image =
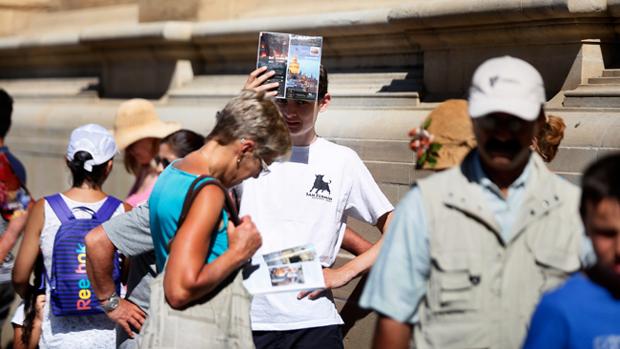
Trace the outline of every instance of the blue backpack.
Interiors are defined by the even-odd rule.
[[[65,316],[90,315],[103,313],[96,296],[93,291],[86,272],[86,253],[84,239],[88,232],[109,219],[122,202],[109,195],[97,213],[86,207],[80,206],[73,209],[87,212],[91,215],[91,219],[77,219],[59,194],[54,194],[45,198],[61,223],[54,240],[52,259],[51,272],[49,276],[45,272],[50,288],[52,311],[55,316]],[[121,276],[119,258],[115,253],[113,273],[113,279],[116,285],[116,293],[120,295],[120,280]]]

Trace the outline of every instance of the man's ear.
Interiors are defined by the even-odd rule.
[[[110,174],[113,168],[113,160],[111,159],[109,160],[108,161],[106,167],[106,172],[105,170],[106,176]]]
[[[542,129],[547,122],[547,118],[546,114],[542,108],[536,121],[536,122],[539,129]]]
[[[319,101],[319,112],[324,112],[328,107],[331,102],[331,95],[328,93],[326,93],[324,97],[320,100]]]

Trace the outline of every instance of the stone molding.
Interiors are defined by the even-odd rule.
[[[135,90],[135,86],[105,86],[119,79],[105,75],[123,75],[122,80],[132,79],[125,76],[139,71],[137,79],[161,72],[173,75],[177,60],[191,60],[195,74],[225,74],[246,72],[255,60],[257,31],[283,31],[322,35],[325,39],[324,58],[331,70],[346,72],[383,71],[408,71],[420,76],[419,91],[439,99],[451,96],[462,96],[471,72],[485,57],[502,54],[511,54],[529,59],[538,67],[549,82],[549,98],[568,85],[565,80],[581,47],[582,40],[597,39],[602,43],[615,42],[618,31],[617,20],[620,15],[620,0],[529,0],[447,1],[449,0],[418,1],[406,7],[330,13],[315,15],[202,22],[169,21],[86,29],[76,33],[55,34],[51,33],[27,37],[11,37],[0,39],[0,78],[14,78],[29,74],[37,76],[83,76],[87,73],[102,76],[104,96],[129,97],[133,94],[159,98],[167,93],[166,78],[158,86],[148,91]],[[546,59],[556,46],[563,51],[546,64]],[[458,64],[453,60],[459,56]]]

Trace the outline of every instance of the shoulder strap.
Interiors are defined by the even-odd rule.
[[[49,204],[52,209],[62,224],[64,224],[75,218],[70,209],[60,195],[61,194],[57,193],[52,195],[44,197]]]
[[[101,221],[105,221],[109,220],[118,207],[122,202],[118,199],[112,196],[108,196],[106,200],[96,213],[96,217]]]
[[[195,179],[190,186],[185,198],[181,214],[180,214],[178,226],[182,224],[186,218],[192,203],[201,190],[208,185],[215,185],[221,189],[224,193],[225,201],[225,208],[228,212],[231,220],[236,227],[240,222],[236,207],[230,197],[226,188],[216,179],[208,176],[202,175]]]

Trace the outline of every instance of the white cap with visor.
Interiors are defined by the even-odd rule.
[[[77,128],[72,131],[67,149],[66,157],[69,161],[73,161],[74,157],[77,152],[83,151],[91,154],[92,159],[86,161],[83,166],[86,171],[91,172],[93,167],[104,163],[111,159],[118,151],[114,138],[110,132],[102,126],[95,124],[88,124]]]
[[[509,56],[505,56],[489,59],[479,66],[474,74],[469,92],[469,113],[472,118],[482,117],[491,113],[503,112],[520,118],[527,121],[535,121],[539,115],[542,106],[546,100],[544,84],[540,73],[531,65],[523,60]]]

